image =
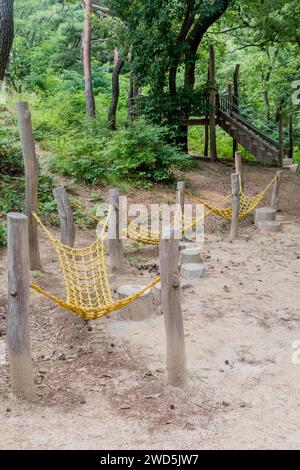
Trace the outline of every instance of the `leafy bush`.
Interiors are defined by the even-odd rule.
[[[7,233],[6,226],[2,223],[0,221],[0,247],[2,246],[6,246],[7,242]]]
[[[20,145],[16,144],[9,145],[7,144],[3,144],[2,145],[0,141],[0,175],[8,175],[19,176],[23,174],[24,170],[22,154],[21,150]]]
[[[188,168],[189,162],[186,155],[167,143],[168,130],[159,126],[151,125],[139,120],[115,132],[106,131],[106,135],[100,135],[95,131],[87,130],[78,137],[70,138],[65,144],[65,140],[56,144],[56,155],[50,168],[72,177],[79,181],[95,184],[99,180],[108,180],[118,178],[128,181],[137,182],[146,186],[153,181],[161,182],[173,180],[173,167]]]
[[[0,213],[5,213],[13,211],[23,212],[24,210],[25,180],[23,176],[14,178],[9,176],[5,176],[0,179],[0,191],[1,195],[0,202]],[[39,204],[39,210],[42,214],[47,215],[56,210],[56,205],[53,197],[52,190],[54,189],[55,185],[51,177],[47,175],[41,174],[39,180],[38,198]]]

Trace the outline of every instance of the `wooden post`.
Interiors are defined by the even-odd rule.
[[[167,351],[167,362],[168,384],[177,387],[184,387],[186,383],[186,365],[185,346],[184,329],[181,305],[180,300],[180,286],[179,269],[178,265],[179,261],[179,240],[175,240],[174,231],[170,228],[166,228],[163,232],[162,238],[160,244],[160,263],[161,285],[161,294],[162,308],[164,315]],[[166,237],[168,232],[171,238]]]
[[[74,246],[75,238],[75,228],[72,209],[66,190],[62,187],[58,187],[53,190],[53,194],[55,198],[57,204],[60,217],[61,227],[61,242],[65,245],[72,247]]]
[[[215,55],[214,46],[210,44],[209,49],[209,56],[210,70],[209,74],[210,80],[210,112],[209,116],[210,130],[210,156],[212,161],[217,161],[217,153],[216,130],[216,78],[215,59]]]
[[[278,163],[280,167],[283,167],[284,150],[283,139],[283,117],[282,108],[279,113],[279,148],[278,159]]]
[[[7,344],[12,388],[13,392],[16,396],[31,400],[35,398],[30,344],[29,325],[29,255],[28,232],[28,219],[25,215],[16,213],[10,213],[7,215],[8,237],[8,301],[7,324]]]
[[[230,236],[230,242],[232,242],[236,239],[238,232],[239,217],[240,211],[240,179],[238,174],[233,174],[231,175],[232,197],[232,218]]]
[[[120,193],[119,189],[114,188],[109,190],[109,202],[110,206],[109,227],[109,258],[111,271],[114,273],[120,273],[124,272],[124,261],[123,246],[122,239],[120,239],[120,208],[119,203]]]
[[[283,176],[283,171],[278,171],[276,175],[276,180],[274,184],[273,190],[271,203],[271,207],[277,211],[279,210],[279,197],[281,181]]]
[[[235,152],[235,171],[239,176],[241,189],[244,190],[243,170],[242,163],[242,159],[241,152]]]
[[[37,227],[36,222],[32,216],[32,212],[36,212],[38,207],[38,175],[39,171],[38,166],[38,161],[36,156],[34,139],[33,136],[30,110],[27,102],[17,102],[17,107],[20,139],[22,148],[25,170],[25,212],[28,218],[29,246],[30,268],[32,270],[42,270],[41,262],[38,243]]]
[[[185,194],[185,182],[178,182],[177,185],[176,204],[180,206],[182,214],[183,216],[184,212]]]
[[[178,182],[177,185],[176,201],[176,205],[180,207],[180,212],[181,222],[179,226],[181,227],[182,233],[183,235],[184,223],[184,213],[185,193],[185,182]]]
[[[289,117],[289,158],[292,159],[293,159],[294,155],[294,138],[293,121],[293,116],[292,113]]]

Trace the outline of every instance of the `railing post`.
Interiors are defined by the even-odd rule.
[[[30,110],[27,102],[19,102],[16,104],[18,116],[20,138],[24,160],[25,174],[25,212],[28,218],[29,244],[30,268],[32,270],[41,270],[42,268],[39,250],[37,228],[36,222],[32,216],[32,212],[37,212],[38,204],[38,175],[39,171],[38,166],[38,161],[36,156],[35,145],[33,135]]]
[[[180,286],[179,269],[178,265],[179,261],[179,240],[175,240],[174,230],[170,228],[163,230],[162,238],[160,244],[160,262],[161,284],[161,294],[162,308],[164,315],[167,350],[167,362],[168,384],[177,387],[185,387],[187,377],[186,370],[186,363],[185,346],[184,329],[180,297]]]
[[[25,215],[16,213],[10,213],[7,215],[8,237],[8,301],[7,324],[7,344],[12,388],[13,392],[16,396],[30,400],[35,399],[29,329],[29,251],[28,228],[28,219]]]
[[[66,190],[62,187],[58,187],[53,190],[53,194],[55,198],[57,204],[60,217],[61,227],[61,242],[65,245],[72,247],[74,246],[75,238],[75,228],[72,209]]]
[[[238,174],[233,174],[231,175],[232,197],[232,218],[230,236],[230,242],[233,242],[236,238],[238,233],[238,229],[240,210],[240,179]]]

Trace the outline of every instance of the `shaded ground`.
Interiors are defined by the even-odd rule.
[[[143,322],[120,321],[110,318],[89,324],[59,309],[32,291],[31,335],[35,377],[40,400],[34,405],[18,402],[11,396],[4,350],[6,287],[5,252],[1,258],[0,349],[0,448],[78,449],[133,448],[157,449],[230,448],[300,448],[299,420],[300,382],[300,366],[292,364],[293,342],[300,339],[299,284],[300,262],[300,183],[285,170],[279,218],[283,223],[283,233],[267,236],[255,231],[251,218],[242,224],[239,240],[233,244],[227,243],[228,225],[215,217],[208,217],[206,225],[206,241],[202,256],[207,265],[207,275],[201,280],[182,284],[182,297],[190,387],[183,392],[165,386],[165,346],[163,316],[158,313],[157,318]],[[218,201],[229,192],[231,166],[201,163],[202,169],[188,174],[189,187],[211,200]],[[145,284],[157,275],[150,267],[158,262],[156,249],[130,244],[126,246],[127,270],[124,276],[110,278],[114,286],[129,282]],[[63,291],[56,256],[41,232],[41,249],[45,274],[33,273],[34,281],[63,296]],[[271,180],[275,169],[245,168],[247,193],[257,193]],[[174,192],[156,186],[152,191],[130,191],[130,199],[135,202],[173,202]],[[94,230],[80,230],[77,236],[82,246],[94,239]],[[78,196],[90,195],[87,189],[79,189]],[[100,188],[97,193],[105,197],[104,188]]]

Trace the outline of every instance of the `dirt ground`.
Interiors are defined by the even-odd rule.
[[[300,339],[300,302],[299,285],[300,263],[300,182],[285,169],[278,218],[283,224],[282,233],[270,235],[260,233],[254,228],[252,216],[240,225],[240,238],[233,244],[228,243],[228,225],[213,215],[208,218],[205,228],[206,240],[202,255],[207,268],[206,275],[201,280],[182,283],[182,304],[184,319],[188,373],[188,386],[185,391],[166,387],[164,319],[159,310],[156,318],[142,322],[124,321],[108,318],[88,324],[70,313],[61,310],[35,292],[31,292],[31,341],[38,401],[32,405],[12,398],[5,354],[5,325],[7,285],[5,252],[1,255],[0,285],[0,449],[298,449],[300,445],[300,366],[292,363],[293,343]],[[130,242],[126,247],[126,275],[110,277],[114,286],[128,283],[145,284],[157,276],[157,250],[150,247],[137,247]],[[219,200],[229,192],[231,165],[201,163],[201,169],[188,173],[188,183],[192,189],[211,200]],[[64,295],[56,257],[44,235],[40,232],[42,259],[45,272],[31,275],[35,282],[57,294]],[[259,191],[270,181],[276,170],[246,166],[246,192],[252,194]],[[130,199],[135,202],[172,202],[174,195],[173,190],[156,187],[149,191],[130,191]],[[82,246],[94,239],[95,231],[91,230],[78,230],[77,238]],[[80,195],[89,194],[85,188]],[[103,195],[103,187],[97,191]]]

